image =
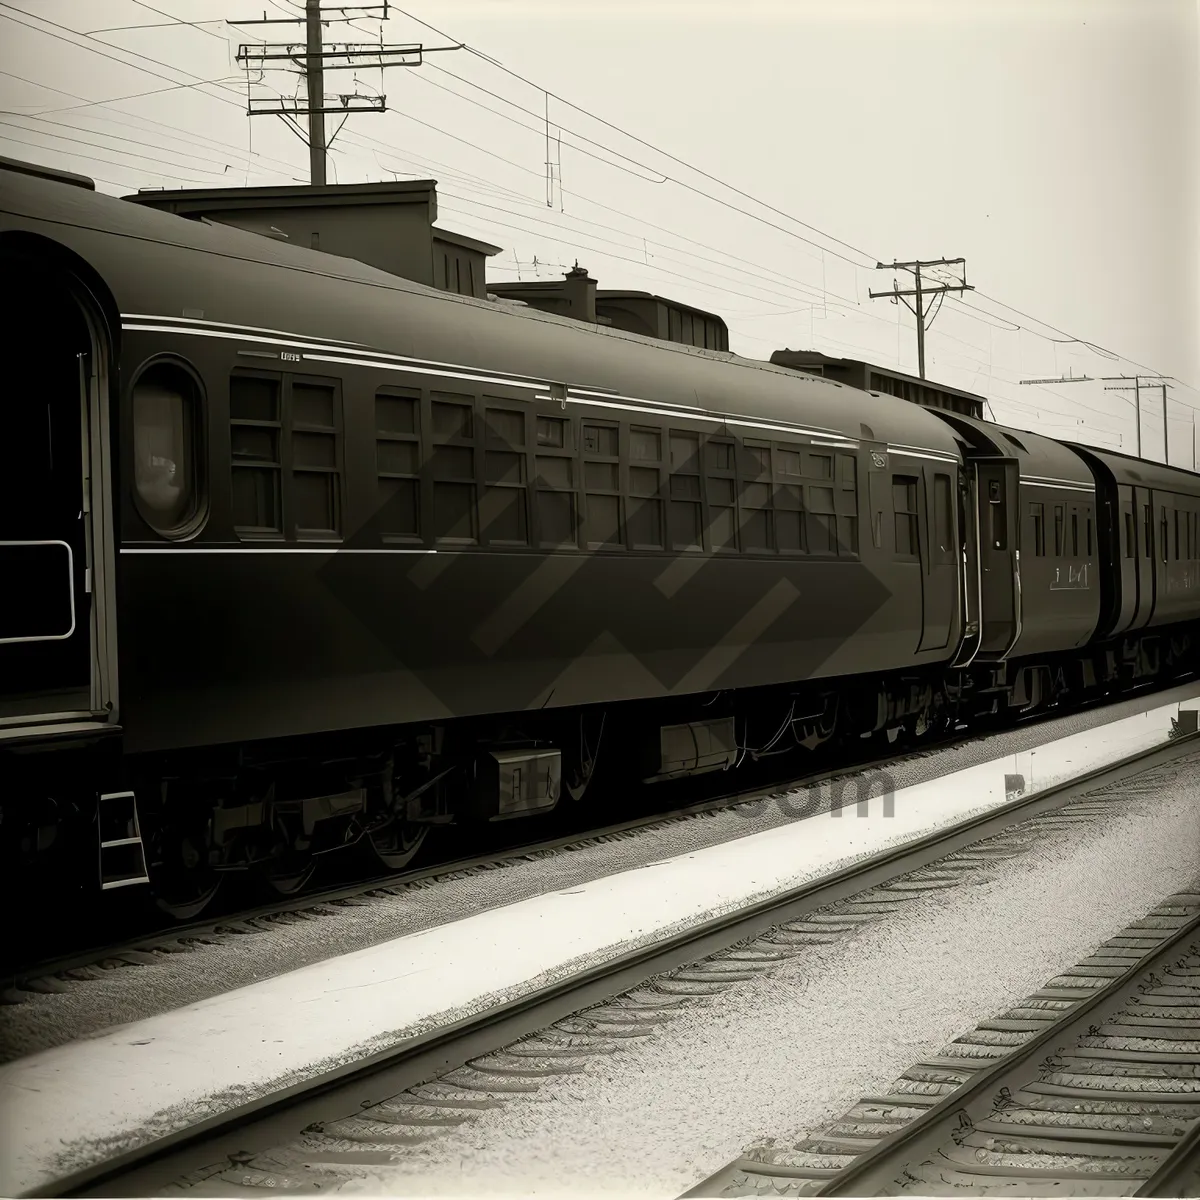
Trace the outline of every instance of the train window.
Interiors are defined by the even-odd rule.
[[[538,416],[536,426],[536,440],[539,447],[558,449],[572,449],[569,439],[568,430],[569,423],[568,419],[542,416]]]
[[[435,442],[472,439],[474,431],[474,398],[462,394],[446,393],[433,393],[431,404],[432,431]]]
[[[743,443],[743,463],[742,474],[745,479],[757,479],[769,477],[771,470],[771,452],[769,446],[758,443]]]
[[[735,551],[737,547],[736,494],[736,480],[734,472],[734,446],[730,440],[705,439],[704,458],[705,494],[708,511],[709,535],[713,551]]]
[[[1169,543],[1168,534],[1169,530],[1168,525],[1167,513],[1165,507],[1161,509],[1160,530],[1160,545],[1162,560],[1165,564],[1168,560]]]
[[[720,472],[733,470],[733,446],[732,442],[709,439],[705,442],[706,458],[706,466],[708,470]]]
[[[525,424],[526,415],[523,411],[504,408],[486,407],[485,412],[485,439],[489,446],[502,446],[505,450],[523,449],[526,443]]]
[[[803,486],[801,482],[802,452],[798,446],[776,444],[773,449],[774,482],[773,495],[775,548],[782,554],[803,554],[807,548],[803,499]]]
[[[573,546],[577,544],[576,495],[576,463],[572,454],[567,452],[556,454],[539,453],[535,457],[535,500],[539,544],[548,547]],[[553,435],[561,440],[561,444],[568,445],[568,431],[563,427]],[[539,436],[541,422],[545,418],[539,418]]]
[[[739,510],[742,551],[767,552],[773,550],[773,517],[770,446],[759,443],[744,443],[743,448],[743,466]]]
[[[1032,535],[1030,553],[1035,556],[1045,556],[1045,527],[1044,504],[1040,502],[1034,502],[1029,505],[1031,519]]]
[[[659,430],[635,427],[630,430],[629,504],[628,519],[629,536],[633,549],[665,549],[663,506],[662,436]]]
[[[659,430],[633,427],[630,433],[630,459],[636,461],[658,463],[662,461],[661,442],[661,434]]]
[[[618,425],[584,422],[582,432],[582,442],[584,454],[584,520],[585,540],[590,548],[623,546],[624,540],[621,521],[619,430]]]
[[[282,534],[282,475],[281,442],[283,431],[281,404],[281,379],[234,374],[230,380],[230,400],[232,493],[234,526],[238,532],[252,535]]]
[[[431,437],[430,473],[432,481],[431,531],[433,538],[460,543],[476,543],[479,537],[474,435],[475,429],[474,397],[463,394],[434,392],[430,399]]]
[[[509,545],[527,545],[529,540],[526,435],[526,412],[519,410],[489,406],[489,400],[504,401],[485,395],[484,430],[484,478],[479,520],[481,537],[490,544]]]
[[[396,388],[379,392],[375,397],[376,459],[379,532],[383,537],[416,540],[420,539],[420,443],[419,438],[420,394],[417,390]]]
[[[1152,510],[1150,504],[1143,505],[1144,513],[1145,555],[1148,559],[1153,557],[1153,529]]]
[[[818,479],[833,479],[833,461],[830,455],[811,454],[805,453],[804,458],[804,473],[806,477]]]
[[[1079,539],[1078,516],[1077,512],[1071,512],[1071,557],[1075,558],[1079,558]]]
[[[855,492],[857,484],[856,461],[852,455],[838,455],[841,489]]]
[[[1181,559],[1180,546],[1180,512],[1177,508],[1174,513],[1174,556],[1177,562]]]
[[[173,361],[158,361],[141,373],[132,390],[135,495],[137,507],[145,520],[157,533],[168,537],[192,534],[202,515],[201,460],[199,442],[202,402],[200,384],[191,372]]]
[[[775,469],[777,475],[785,477],[800,477],[802,473],[801,466],[801,451],[793,447],[775,445]]]
[[[918,551],[918,532],[917,477],[895,475],[892,484],[895,527],[895,551],[898,556],[915,557]]]
[[[934,542],[933,553],[935,561],[940,564],[953,564],[955,560],[954,548],[952,544],[952,533],[953,527],[951,503],[951,483],[949,475],[937,474],[934,478]]]
[[[1124,516],[1125,544],[1125,558],[1133,558],[1135,555],[1135,532],[1134,515],[1132,511],[1125,511]]]
[[[1092,517],[1089,512],[1086,518],[1086,554],[1089,560],[1093,553],[1093,530]]]
[[[1064,507],[1061,505],[1056,505],[1054,510],[1055,524],[1055,555],[1060,558],[1064,556],[1064,534],[1065,530],[1064,523]]]
[[[699,435],[672,430],[670,434],[670,466],[668,522],[672,549],[701,551],[703,547],[700,453]]]
[[[550,547],[577,545],[576,497],[573,491],[544,488],[537,489],[537,507],[540,545]]]
[[[292,519],[299,537],[336,535],[340,528],[340,476],[338,448],[339,419],[336,390],[332,386],[292,380],[291,387]]]
[[[486,407],[484,417],[485,446],[484,451],[484,485],[479,518],[481,535],[489,544],[528,545],[528,512],[526,436],[525,426],[526,414],[522,411],[504,408]]]
[[[837,543],[836,508],[833,489],[828,487],[810,486],[807,490],[807,540],[810,550],[815,553],[826,553],[837,552]]]

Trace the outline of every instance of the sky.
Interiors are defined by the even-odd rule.
[[[487,265],[491,280],[558,277],[578,260],[604,288],[648,290],[724,316],[735,352],[762,359],[783,346],[860,359],[917,374],[915,323],[906,307],[868,293],[912,287],[912,277],[877,263],[963,257],[970,292],[946,294],[926,333],[926,376],[988,397],[996,420],[1066,439],[1137,453],[1135,393],[1113,375],[1166,375],[1170,462],[1194,465],[1200,326],[1200,28],[1196,0],[460,0],[408,0],[343,7],[347,0],[326,0],[326,44],[424,45],[422,66],[328,72],[325,94],[385,95],[386,112],[351,114],[332,143],[330,182],[437,179],[440,226],[504,247]],[[308,181],[308,148],[278,115],[246,116],[246,106],[304,94],[295,68],[248,72],[236,59],[241,44],[301,40],[302,24],[228,24],[301,15],[299,0],[0,0],[0,154],[82,172],[114,196],[145,188],[259,186]],[[1162,392],[1157,382],[1141,387],[1142,456],[1163,459]],[[1089,379],[1029,386],[1020,379]]]

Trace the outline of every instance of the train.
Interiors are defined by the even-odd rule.
[[[1046,437],[758,361],[427,287],[348,258],[103,195],[83,177],[6,159],[0,166],[0,257],[4,271],[4,503],[0,507],[0,843],[7,878],[53,879],[90,894],[136,888],[180,920],[198,915],[232,873],[250,873],[277,895],[303,889],[323,856],[358,847],[386,870],[405,868],[437,825],[464,828],[605,802],[600,775],[656,786],[857,739],[907,742],[1124,694],[1194,673],[1200,608],[1200,477],[1194,472]]]

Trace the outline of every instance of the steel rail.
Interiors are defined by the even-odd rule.
[[[493,867],[529,855],[550,852],[700,814],[725,810],[820,784],[837,784],[868,772],[885,770],[979,741],[1083,713],[1102,710],[1160,694],[1166,696],[1193,683],[1190,677],[1150,691],[1137,690],[1114,701],[1096,701],[1065,713],[1041,713],[1007,727],[959,738],[952,736],[895,754],[823,767],[781,781],[759,784],[688,805],[640,815],[604,826],[558,834],[545,839],[493,849],[408,870],[385,873],[284,898],[250,908],[207,914],[190,921],[168,924],[135,932],[103,945],[75,949],[49,959],[5,967],[0,974],[0,991],[40,991],[36,984],[62,972],[93,966],[104,960],[119,960],[124,954],[147,951],[167,940],[219,935],[220,928],[308,910],[360,897],[377,889],[392,888],[400,889],[445,875]]]
[[[483,1013],[466,1018],[288,1088],[258,1098],[25,1193],[30,1196],[158,1194],[182,1174],[226,1157],[231,1148],[242,1151],[249,1140],[267,1146],[312,1124],[339,1119],[363,1104],[346,1100],[349,1088],[368,1089],[379,1097],[394,1095],[547,1027],[582,1008],[620,995],[650,978],[710,956],[772,928],[916,870],[1016,824],[1065,805],[1078,796],[1193,752],[1200,740],[1197,732],[1136,754],[866,858],[830,874],[631,951]]]
[[[927,1192],[919,1171],[936,1163],[938,1171],[969,1175],[974,1172],[1000,1186],[1002,1180],[1021,1189],[1013,1194],[1045,1194],[1084,1180],[1105,1184],[1105,1194],[1184,1196],[1200,1177],[1196,1157],[1200,1149],[1200,1093],[1177,1098],[1195,1108],[1194,1124],[1139,1191],[1108,1191],[1135,1176],[1086,1169],[1081,1163],[1068,1167],[965,1163],[940,1153],[951,1144],[987,1157],[986,1147],[1001,1143],[1003,1152],[1019,1157],[1087,1156],[1111,1148],[1116,1155],[1132,1146],[1150,1153],[1171,1141],[1158,1130],[1151,1134],[1106,1131],[1103,1127],[1057,1123],[1058,1111],[1049,1112],[1042,1126],[1025,1123],[998,1124],[994,1118],[1010,1106],[1020,1107],[1021,1089],[1028,1089],[1039,1057],[1043,1066],[1081,1054],[1097,1070],[1106,1053],[1123,1060],[1116,1068],[1135,1078],[1139,1053],[1152,1065],[1174,1056],[1187,1061],[1183,1072],[1193,1078],[1196,1055],[1123,1050],[1073,1049],[1079,1036],[1097,1037],[1112,1017],[1147,993],[1147,978],[1162,987],[1155,974],[1178,955],[1180,947],[1200,935],[1200,912],[1195,912],[1176,929],[1162,929],[1153,946],[1117,975],[1074,1002],[1040,1031],[972,1073],[968,1079],[914,1117],[883,1118],[904,1121],[901,1127],[882,1137],[845,1166],[789,1166],[742,1156],[685,1193],[684,1197],[718,1197],[725,1194],[748,1194],[745,1176],[790,1183],[802,1195],[864,1197]],[[881,1109],[919,1107],[933,1098],[916,1095],[867,1098],[859,1102]],[[1080,1098],[1083,1112],[1101,1111],[1109,1096],[1099,1086]],[[838,1138],[815,1133],[802,1141],[833,1144]],[[972,1190],[969,1178],[944,1181],[957,1190]],[[1132,1091],[1113,1098],[1134,1106],[1140,1094]],[[951,1065],[936,1056],[926,1062],[946,1068]],[[1065,985],[1049,984],[1042,991],[1063,990]],[[955,1070],[971,1070],[965,1057]],[[1154,1093],[1140,1092],[1143,1100],[1154,1101]],[[1035,1144],[1013,1148],[1017,1139]],[[1193,1008],[1200,1014],[1199,994]]]
[[[1171,1198],[1200,1196],[1200,1112],[1197,1119],[1155,1172],[1133,1195],[1137,1197],[1167,1197]]]

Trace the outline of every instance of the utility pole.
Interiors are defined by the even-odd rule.
[[[237,60],[248,71],[253,67],[261,73],[277,64],[290,64],[300,69],[306,77],[306,101],[280,96],[250,98],[246,115],[279,115],[309,147],[311,185],[320,186],[326,183],[327,152],[351,112],[386,112],[386,96],[354,93],[325,96],[325,71],[400,66],[421,66],[425,53],[464,49],[462,45],[426,47],[421,44],[392,45],[346,44],[324,46],[323,25],[332,21],[349,21],[380,11],[382,20],[388,19],[388,0],[380,4],[349,5],[337,8],[323,8],[321,0],[305,0],[304,17],[247,19],[230,23],[238,25],[277,24],[305,24],[305,43],[239,45]],[[331,136],[326,136],[325,115],[342,113],[343,119]],[[309,119],[303,124],[297,119],[303,115]]]
[[[1167,408],[1167,384],[1163,383],[1161,386],[1162,396],[1162,403],[1164,426],[1164,463],[1169,465],[1169,432]]]
[[[314,186],[321,186],[326,184],[326,153],[324,98],[324,71],[321,55],[323,48],[323,37],[320,0],[306,0],[306,70],[310,164],[310,183]]]
[[[1104,391],[1135,391],[1136,444],[1137,457],[1142,458],[1140,388],[1149,384],[1143,384],[1141,380],[1154,381],[1164,381],[1160,384],[1163,395],[1164,439],[1164,462],[1168,462],[1167,405],[1166,391],[1170,385],[1166,381],[1173,378],[1158,375],[1138,376],[1101,377],[1106,382],[1114,382],[1121,381],[1117,386],[1105,387]],[[1131,384],[1123,381],[1132,380]]]
[[[889,297],[893,302],[902,301],[916,319],[919,371],[920,378],[925,379],[925,352],[924,345],[927,311],[924,306],[925,298],[950,292],[962,292],[975,289],[965,282],[965,258],[948,259],[944,259],[889,264],[877,263],[877,270],[903,270],[914,274],[916,286],[910,290],[900,291],[894,282],[892,290],[887,292],[869,292],[869,298]],[[932,286],[922,280],[922,268],[956,265],[963,265],[963,281],[959,284],[949,284],[939,283]],[[904,298],[910,296],[915,297],[915,307]],[[932,325],[932,317],[927,324]]]

